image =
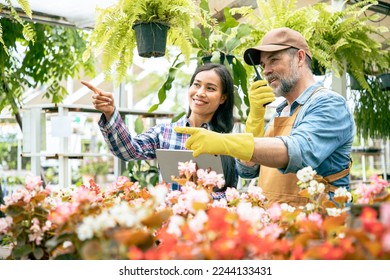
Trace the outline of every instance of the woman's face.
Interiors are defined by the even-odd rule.
[[[216,72],[212,70],[208,70],[200,72],[196,75],[193,83],[190,87],[188,91],[189,103],[191,110],[191,115],[197,115],[203,119],[211,120],[212,117],[216,110],[218,109],[219,105],[225,103],[226,97],[222,92],[222,83],[220,78]]]

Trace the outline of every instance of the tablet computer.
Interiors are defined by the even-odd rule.
[[[169,183],[175,182],[171,178],[172,176],[179,177],[178,162],[188,162],[191,160],[197,163],[197,167],[201,169],[207,169],[209,168],[214,171],[218,174],[223,174],[223,170],[222,166],[221,157],[217,155],[202,154],[195,158],[192,154],[194,152],[191,150],[180,150],[160,149],[156,149],[156,155],[159,168],[162,179],[166,182]]]

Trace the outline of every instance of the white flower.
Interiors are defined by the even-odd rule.
[[[311,211],[314,210],[314,204],[310,203],[307,203],[305,207],[307,211]]]
[[[297,175],[298,180],[302,182],[307,182],[313,179],[316,174],[316,171],[311,168],[313,167],[308,166],[298,171],[296,177]]]
[[[204,210],[201,210],[197,212],[197,213],[188,223],[188,224],[190,228],[193,232],[199,232],[204,228],[204,224],[208,221],[208,217]]]
[[[314,196],[315,195],[317,190],[316,187],[313,187],[311,186],[307,188],[307,190],[309,194],[309,195]]]
[[[237,213],[242,220],[250,222],[251,224],[255,224],[257,222],[261,220],[262,216],[264,213],[264,209],[261,208],[257,206],[252,206],[251,203],[247,202],[240,202],[237,206]]]
[[[73,245],[72,242],[69,241],[65,241],[62,246],[64,247],[62,248],[67,248]]]
[[[318,184],[319,183],[315,180],[311,180],[309,183],[309,186],[315,188],[317,188]]]
[[[228,187],[225,192],[226,198],[228,202],[229,200],[229,202],[234,200],[240,197],[240,195],[239,191],[235,188]]]
[[[264,201],[265,200],[265,196],[262,193],[262,188],[257,186],[249,186],[247,191],[250,196],[260,201]]]
[[[98,233],[99,233],[105,230],[105,229],[112,228],[116,226],[116,223],[112,215],[110,215],[110,213],[106,211],[103,211],[102,213],[95,218],[95,232]]]
[[[171,216],[169,222],[167,230],[167,234],[168,233],[178,236],[178,237],[182,235],[181,234],[180,226],[184,224],[185,220],[184,217],[177,215],[173,215],[175,216]]]
[[[77,227],[76,231],[78,238],[82,241],[89,239],[90,239],[93,237],[94,233],[93,229],[90,225],[86,223],[82,223],[81,225]]]
[[[323,183],[319,183],[317,187],[317,192],[319,193],[323,193],[325,190],[325,185]]]
[[[187,193],[182,196],[184,196],[183,198],[185,202],[186,210],[187,208],[190,212],[194,213],[196,212],[194,208],[193,207],[194,203],[196,203],[205,204],[209,202],[209,196],[206,190],[202,189],[198,190],[192,189],[193,190],[189,190]]]
[[[326,210],[329,216],[339,216],[342,212],[342,210],[338,208],[326,208]]]
[[[188,210],[186,206],[186,202],[181,198],[182,199],[179,199],[177,203],[172,206],[172,210],[175,215],[184,214],[188,213]]]
[[[297,215],[296,219],[297,221],[301,221],[306,219],[306,213],[302,212],[301,212]]]
[[[348,189],[344,187],[340,187],[336,189],[334,193],[334,197],[346,197],[348,198],[347,202],[351,202],[352,201],[352,197],[351,193],[347,190]]]
[[[224,198],[217,200],[213,200],[212,205],[212,207],[227,208],[228,208],[228,204],[226,199]]]
[[[290,206],[290,205],[286,203],[282,203],[280,207],[281,207],[281,209],[287,212],[291,212],[290,213],[294,212],[296,208],[292,206]]]
[[[154,187],[149,189],[150,194],[154,197],[155,200],[157,205],[158,205],[164,202],[168,191],[167,187],[164,185],[157,185]]]

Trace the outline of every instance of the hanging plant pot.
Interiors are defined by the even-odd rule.
[[[379,81],[380,79],[381,89],[386,90],[390,90],[390,73],[384,73],[386,74],[382,74],[378,75]]]
[[[317,59],[313,58],[312,63],[312,73],[317,76],[320,76],[325,75],[326,71],[326,68],[319,63]]]
[[[233,55],[225,55],[224,53],[220,53],[219,56],[219,62],[220,64],[224,64],[225,63],[225,59],[231,66],[233,64],[233,60],[235,56]],[[214,54],[213,56],[208,56],[202,57],[202,60],[204,64],[214,62],[218,62],[218,57],[216,60]]]
[[[349,76],[350,78],[350,89],[353,90],[362,90],[363,88],[354,76],[350,74]]]
[[[169,27],[168,25],[156,22],[152,22],[148,23],[137,23],[132,26],[136,34],[137,49],[139,56],[148,58],[153,57],[160,57],[165,55],[166,49],[167,34]]]

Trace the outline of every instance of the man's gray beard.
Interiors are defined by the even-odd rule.
[[[291,70],[290,68],[292,75],[288,78],[281,77],[279,76],[278,78],[280,82],[280,84],[274,91],[275,95],[278,97],[285,97],[295,86],[299,80],[300,78],[300,76],[298,72],[293,70],[297,70],[295,66],[294,68],[294,65],[291,65]]]
[[[278,88],[276,89],[275,94],[276,96],[281,97],[285,97],[291,90],[295,85],[296,84],[296,80],[290,79],[287,80],[285,79],[281,80],[280,79],[280,84]]]

